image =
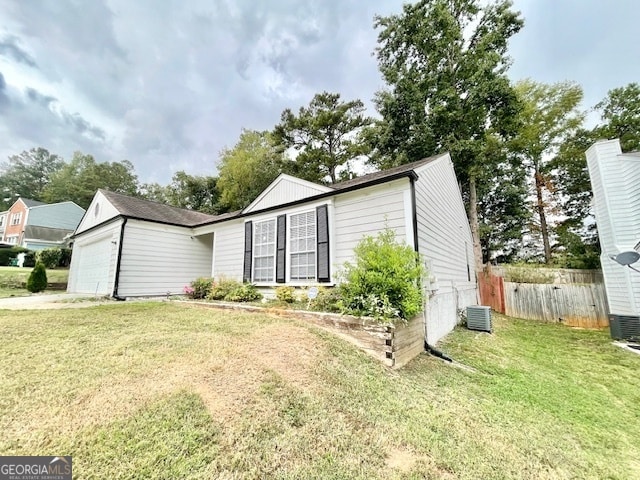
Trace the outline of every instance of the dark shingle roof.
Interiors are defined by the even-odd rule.
[[[62,241],[65,237],[73,233],[73,230],[28,225],[25,229],[24,237],[28,239],[48,241],[54,241],[58,242]]]
[[[47,205],[45,204],[47,203],[21,197],[20,198],[25,205],[29,208],[36,207],[34,206]]]
[[[138,219],[189,227],[215,220],[219,217],[199,212],[166,205],[155,202],[128,196],[101,189],[99,190],[120,213],[124,216]]]
[[[399,176],[404,173],[407,173],[419,167],[429,163],[441,157],[444,154],[439,154],[417,161],[381,171],[365,175],[349,180],[330,185],[330,187],[336,190],[341,190],[354,187],[359,185],[363,185],[382,181],[388,178]]]

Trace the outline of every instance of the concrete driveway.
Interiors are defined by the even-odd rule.
[[[11,310],[41,309],[83,308],[108,303],[113,303],[113,301],[101,298],[91,299],[96,297],[91,294],[78,294],[61,293],[57,294],[38,294],[27,296],[0,298],[0,309]]]

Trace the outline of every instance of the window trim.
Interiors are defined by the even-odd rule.
[[[263,285],[270,285],[275,283],[276,277],[277,240],[277,226],[276,217],[270,217],[272,218],[267,218],[257,221],[253,221],[252,230],[252,262],[251,275],[252,283]],[[256,280],[255,276],[256,262],[256,234],[257,226],[266,223],[272,223],[274,227],[273,258],[273,275],[271,280]],[[260,258],[268,258],[268,256],[261,256]]]
[[[317,237],[317,218],[316,207],[310,209],[298,212],[287,214],[287,232],[286,245],[289,247],[287,251],[288,264],[286,273],[287,283],[298,283],[302,284],[313,283],[318,283]],[[314,235],[314,239],[313,243],[314,247],[312,251],[306,250],[308,251],[292,252],[291,245],[292,237],[291,233],[292,225],[291,217],[308,214],[313,213]],[[293,263],[293,255],[309,254],[312,253],[314,260],[314,274],[313,278],[298,279],[292,279],[291,271]]]
[[[21,224],[22,220],[22,216],[23,212],[21,211],[19,212],[12,213],[11,218],[10,226],[16,226]]]

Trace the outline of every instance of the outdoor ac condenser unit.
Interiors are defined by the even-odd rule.
[[[640,339],[640,317],[636,316],[632,316],[609,314],[609,320],[611,337],[615,339]]]
[[[485,331],[491,333],[492,329],[491,320],[491,308],[487,306],[467,306],[467,328],[471,330]]]

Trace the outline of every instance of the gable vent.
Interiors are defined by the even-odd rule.
[[[471,330],[483,331],[491,333],[492,328],[491,321],[491,308],[487,306],[467,306],[467,328]]]

